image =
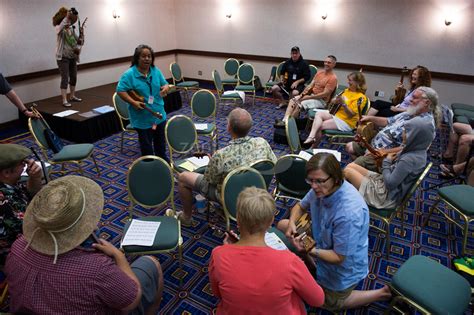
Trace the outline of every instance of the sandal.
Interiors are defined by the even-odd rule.
[[[453,167],[453,165],[450,165],[440,164],[441,176],[444,177],[449,178],[453,178],[457,176],[457,175]]]
[[[82,99],[75,96],[74,96],[70,98],[70,101],[77,102],[82,102]]]

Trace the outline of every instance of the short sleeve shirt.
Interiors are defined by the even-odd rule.
[[[3,75],[4,74],[0,73],[0,94],[4,95],[11,91],[11,89],[12,89],[10,85]]]
[[[168,84],[160,70],[156,67],[152,66],[147,76],[145,76],[139,72],[136,66],[133,66],[124,72],[119,81],[116,91],[119,92],[127,92],[133,90],[144,97],[144,103],[154,111],[161,113],[163,117],[160,119],[155,117],[145,110],[139,110],[131,105],[128,106],[130,115],[130,120],[132,127],[142,129],[149,129],[155,124],[159,124],[166,120],[166,113],[164,109],[164,100],[160,95],[161,87]]]
[[[333,73],[327,74],[326,71],[318,71],[313,80],[314,84],[312,91],[313,94],[317,94],[321,93],[325,90],[330,90],[331,92],[335,90],[337,86],[337,76]],[[323,101],[326,101],[326,103],[330,101],[330,95]]]
[[[311,214],[313,235],[316,242],[316,248],[334,250],[337,254],[345,256],[344,261],[338,265],[328,263],[321,260],[317,261],[316,279],[321,286],[334,291],[341,291],[354,285],[367,276],[368,272],[368,243],[369,213],[367,205],[357,190],[349,182],[344,181],[340,188],[331,195],[323,198],[318,198],[312,188],[306,195],[301,202],[302,209],[310,210]]]

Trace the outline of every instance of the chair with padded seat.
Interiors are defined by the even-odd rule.
[[[245,93],[249,93],[253,95],[253,105],[255,105],[255,101],[256,91],[254,83],[254,77],[255,71],[252,65],[248,63],[245,63],[239,66],[237,74],[238,80],[237,86],[235,88],[236,91],[241,91]]]
[[[175,160],[172,154],[177,153],[183,155],[190,153],[194,149],[198,150],[197,132],[193,121],[188,117],[184,115],[176,115],[167,121],[165,128],[165,137],[169,149],[170,163],[173,170],[178,173],[185,171],[193,171],[199,173],[204,173],[206,166],[204,166],[194,169],[190,169],[187,158],[183,158]]]
[[[309,65],[310,71],[310,77],[305,83],[306,86],[310,84],[312,81],[317,72],[317,67],[311,64]]]
[[[290,149],[291,153],[294,154],[298,154],[301,149],[301,144],[298,130],[295,118],[293,117],[289,117],[285,122],[285,132]]]
[[[167,162],[159,157],[152,155],[147,155],[139,158],[133,162],[128,171],[127,176],[127,189],[130,202],[129,211],[129,220],[124,227],[123,238],[127,233],[132,219],[136,220],[158,222],[160,223],[152,246],[125,245],[121,247],[126,254],[135,255],[152,254],[156,254],[164,252],[171,252],[178,248],[179,269],[183,271],[182,243],[181,228],[180,222],[176,216],[174,201],[174,180],[173,173]],[[168,203],[170,207],[164,216],[152,216],[137,218],[134,215],[134,207],[138,205],[146,209],[158,208]],[[180,278],[180,288],[182,283],[182,278]]]
[[[170,71],[172,76],[173,84],[178,90],[184,90],[185,92],[185,97],[188,98],[188,90],[195,90],[199,89],[199,82],[195,81],[185,81],[180,67],[178,63],[174,62],[170,64]]]
[[[238,69],[240,64],[238,60],[234,58],[228,58],[224,63],[224,70],[228,77],[222,79],[222,84],[225,85],[229,85],[236,86],[238,82],[237,75]]]
[[[195,122],[195,127],[197,123],[204,125],[206,125],[206,129],[196,128],[197,134],[202,136],[206,136],[210,138],[210,143],[211,153],[218,149],[218,132],[216,124],[216,99],[213,93],[206,89],[202,89],[193,94],[191,101],[191,108],[193,121],[195,117],[199,120]],[[215,147],[211,144],[215,141]]]
[[[264,96],[265,98],[266,94],[267,89],[270,89],[275,85],[280,83],[280,80],[279,80],[281,69],[284,63],[285,62],[282,62],[276,66],[274,66],[272,67],[270,76],[269,80],[265,83],[264,92]]]
[[[226,227],[229,232],[230,228],[230,220],[236,221],[237,207],[237,199],[240,192],[244,189],[252,186],[263,189],[266,189],[265,181],[261,174],[255,169],[248,167],[239,167],[228,173],[223,182],[221,192],[221,200],[226,221]]]
[[[274,170],[275,164],[272,160],[268,159],[261,159],[254,162],[249,167],[253,168],[259,172],[262,176],[264,178],[267,189],[269,188],[273,179],[274,175]]]
[[[278,159],[274,169],[276,182],[276,187],[273,193],[275,200],[283,199],[286,205],[286,200],[295,200],[300,201],[311,188],[309,184],[307,184],[305,180],[306,176],[306,171],[305,169],[307,161],[301,157],[295,154],[290,154],[282,156]]]
[[[380,209],[370,206],[369,205],[369,210],[371,219],[370,226],[371,227],[384,234],[386,239],[386,257],[388,258],[390,251],[391,240],[390,239],[390,225],[395,217],[399,217],[401,224],[401,232],[403,236],[404,230],[405,210],[408,206],[410,200],[413,195],[416,199],[416,191],[431,168],[433,164],[431,161],[419,175],[416,181],[414,181],[412,185],[400,202],[395,208],[390,208]],[[382,228],[374,224],[373,219],[381,221],[385,228]]]
[[[217,93],[219,103],[227,101],[231,101],[236,105],[238,101],[242,102],[242,98],[240,97],[239,93],[231,91],[224,92],[224,88],[223,83],[220,75],[218,71],[217,70],[213,70],[212,75],[214,83]]]
[[[121,135],[121,139],[120,152],[124,153],[123,152],[123,147],[124,139],[132,140],[136,140],[138,138],[126,135],[131,133],[136,134],[136,130],[133,128],[129,122],[130,118],[129,117],[129,113],[128,108],[129,104],[127,103],[118,96],[116,92],[113,95],[113,103],[117,117],[118,115],[120,125],[122,130]]]
[[[396,272],[392,278],[390,286],[392,293],[392,300],[386,313],[391,313],[390,311],[395,310],[404,314],[406,313],[399,307],[401,303],[405,304],[423,314],[463,314],[468,309],[471,298],[471,288],[469,282],[454,271],[446,267],[432,259],[421,255],[414,255],[404,262]],[[412,310],[413,315],[416,312]]]
[[[84,175],[82,167],[82,164],[85,159],[91,158],[94,163],[98,176],[100,176],[100,172],[93,153],[94,145],[89,143],[65,145],[58,153],[52,153],[50,157],[48,153],[51,149],[43,132],[50,126],[44,120],[45,126],[41,119],[35,119],[29,118],[28,121],[29,130],[39,147],[40,147],[46,162],[47,162],[53,165],[57,164],[61,165],[61,171],[52,171],[48,174],[57,173],[65,173],[65,163],[72,163],[77,165],[79,172],[82,176]]]
[[[450,222],[459,227],[462,231],[463,238],[461,254],[459,255],[465,255],[468,236],[469,234],[469,225],[474,219],[474,199],[471,198],[474,196],[474,187],[467,185],[450,185],[452,186],[447,186],[437,189],[438,200],[435,203],[430,209],[430,211],[426,219],[423,224],[424,228],[427,224],[432,214],[435,210],[440,213]],[[464,222],[464,224],[460,221],[450,216],[450,210],[454,211]],[[438,205],[442,202],[447,206],[444,210]]]

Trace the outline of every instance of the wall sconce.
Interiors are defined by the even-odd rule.
[[[321,17],[324,21],[326,19],[328,15],[327,13],[328,12],[324,13]]]
[[[120,16],[115,9],[114,9],[112,13],[114,19],[120,18]]]
[[[447,26],[451,25],[452,21],[451,18],[447,17],[445,19],[445,25]]]
[[[230,19],[232,17],[232,13],[228,13],[227,15],[226,13],[226,17]]]

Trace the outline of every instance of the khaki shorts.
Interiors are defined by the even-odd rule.
[[[345,300],[349,297],[351,293],[357,285],[354,285],[342,291],[333,291],[322,287],[325,294],[325,300],[324,304],[322,308],[333,312],[342,310]]]
[[[200,174],[197,178],[193,188],[193,190],[198,192],[209,200],[211,201],[215,201],[219,202],[220,198],[217,189],[216,185],[212,185],[205,179],[204,175]]]
[[[376,161],[372,155],[362,155],[364,156],[359,156],[358,158],[354,160],[354,163],[367,169],[368,170],[378,173],[379,171],[377,166]]]
[[[352,142],[352,146],[354,153],[354,155],[359,156],[363,156],[365,154],[366,150],[366,148],[358,143],[354,141]]]

